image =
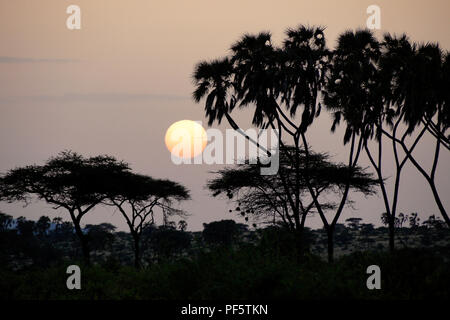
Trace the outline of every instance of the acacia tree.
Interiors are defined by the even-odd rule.
[[[55,206],[55,209],[62,208],[67,210],[74,225],[76,234],[80,240],[85,263],[90,264],[88,240],[81,226],[81,219],[97,205],[108,197],[114,176],[130,170],[127,164],[110,156],[98,156],[86,158],[71,151],[65,151],[51,158],[43,165],[32,165],[13,169],[7,172],[0,180],[0,199],[10,202],[17,201],[24,201],[27,205],[33,196]]]
[[[166,221],[168,216],[177,215],[184,215],[184,211],[174,208],[172,205],[174,201],[186,200],[190,198],[188,190],[183,186],[173,181],[167,180],[154,179],[149,176],[127,172],[121,175],[117,175],[114,187],[111,191],[106,202],[117,207],[125,219],[133,239],[133,249],[135,257],[135,268],[141,268],[141,249],[140,245],[142,232],[147,224],[155,225],[154,214],[156,207],[162,211],[164,221]]]
[[[347,181],[348,169],[345,165],[331,162],[327,154],[310,152],[309,165],[306,169],[305,152],[301,150],[299,159],[301,176],[300,187],[300,212],[293,212],[292,208],[288,206],[287,194],[283,193],[283,182],[279,175],[260,175],[259,165],[242,164],[235,168],[228,168],[218,171],[218,176],[208,182],[208,188],[212,191],[214,196],[225,195],[239,206],[235,209],[248,220],[249,216],[265,223],[280,223],[288,229],[301,235],[305,227],[306,217],[311,213],[316,212],[314,202],[311,198],[304,176],[304,171],[308,169],[308,176],[311,184],[316,191],[322,210],[327,211],[336,209],[336,203],[329,201],[327,196],[343,192]],[[373,185],[377,182],[362,168],[356,167],[351,178],[350,187],[367,195],[373,193]],[[295,147],[281,147],[280,152],[280,168],[282,175],[290,179],[292,184],[295,183],[295,167],[290,159],[296,154]],[[301,221],[299,227],[294,223],[297,219]],[[294,216],[299,213],[299,217]]]
[[[390,249],[394,249],[394,226],[401,171],[406,162],[406,157],[400,161],[396,156],[396,169],[394,193],[391,206],[385,185],[382,169],[382,158],[383,142],[381,129],[385,127],[385,121],[392,127],[395,136],[401,119],[396,119],[395,124],[391,123],[394,116],[392,112],[386,113],[383,107],[383,84],[378,66],[381,54],[380,44],[369,30],[357,30],[356,32],[348,31],[340,35],[333,59],[333,67],[327,82],[327,89],[325,97],[325,103],[332,112],[334,120],[332,130],[343,120],[346,125],[344,144],[346,144],[357,135],[363,143],[363,147],[377,175],[385,206],[389,229]],[[377,145],[378,157],[375,157],[369,145],[369,140],[374,140]],[[397,155],[395,145],[393,145],[395,155]]]
[[[293,84],[283,85],[287,79],[281,77],[288,74],[280,70],[292,58],[280,49],[273,46],[271,42],[271,35],[267,33],[261,33],[257,35],[246,35],[232,46],[232,57],[210,62],[202,62],[197,65],[193,76],[196,88],[193,94],[194,100],[198,102],[205,97],[205,112],[209,126],[216,122],[220,123],[223,117],[226,117],[232,128],[245,135],[230,115],[236,106],[243,107],[255,106],[252,125],[262,128],[279,128],[279,138],[282,138],[282,132],[286,131],[298,141],[298,132],[295,124],[279,105],[284,103],[289,110],[291,98],[295,100],[294,106],[291,111],[291,116],[295,118],[297,107],[301,102],[298,95],[283,97]],[[287,196],[287,202],[292,211],[295,225],[299,229],[301,224],[300,217],[300,176],[297,169],[296,174],[298,183],[293,184],[279,172],[284,192]],[[328,55],[324,42],[322,29],[309,29],[301,27],[299,32],[304,32],[312,44],[316,42],[321,45],[314,49],[316,53],[310,66],[313,70],[312,74],[315,75],[314,66],[326,63],[321,59]],[[306,128],[311,116],[314,117],[315,113],[309,110],[313,102],[310,102],[303,116],[305,121],[302,126]]]

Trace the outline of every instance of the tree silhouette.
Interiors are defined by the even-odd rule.
[[[437,44],[429,44],[419,45],[410,43],[406,36],[399,38],[386,35],[384,39],[385,52],[380,63],[381,71],[387,78],[382,81],[390,86],[385,92],[386,102],[390,108],[386,111],[397,116],[397,121],[394,130],[400,121],[404,122],[407,128],[402,136],[397,136],[384,130],[380,131],[393,142],[396,161],[398,164],[397,144],[405,155],[422,175],[429,185],[439,210],[446,223],[450,227],[450,219],[442,202],[435,183],[435,179],[440,152],[442,145],[448,151],[450,150],[448,137],[446,133],[449,127],[449,120],[450,116],[448,87],[449,81],[449,63],[448,52],[445,56]],[[413,155],[413,149],[426,131],[434,137],[436,142],[430,172],[426,171]],[[417,131],[414,142],[409,148],[406,142],[405,138]]]
[[[203,238],[206,242],[210,244],[223,246],[227,246],[231,245],[238,233],[239,229],[238,224],[233,220],[222,220],[220,221],[216,221],[209,223],[204,223],[203,226],[204,228],[202,234]]]
[[[362,220],[362,218],[357,217],[354,217],[346,219],[346,221],[348,224],[349,228],[353,230],[353,231],[357,231],[359,230],[361,226],[360,224]]]
[[[99,156],[86,158],[76,153],[69,151],[65,151],[48,160],[44,165],[34,165],[12,169],[3,176],[0,181],[0,199],[8,201],[23,201],[27,203],[32,195],[58,208],[63,208],[67,210],[72,220],[77,235],[81,243],[85,263],[89,264],[90,260],[88,243],[87,238],[81,227],[81,219],[92,209],[106,199],[110,192],[114,175],[129,171],[128,165],[109,156]]]
[[[415,45],[406,36],[394,37],[387,34],[381,43],[367,30],[348,31],[340,34],[336,50],[330,51],[326,46],[323,28],[299,26],[295,29],[288,29],[282,47],[277,47],[272,42],[270,33],[264,32],[254,35],[246,34],[231,47],[231,55],[220,60],[198,63],[193,76],[196,88],[193,94],[196,103],[206,96],[205,111],[209,126],[225,117],[233,128],[245,135],[230,115],[237,108],[253,108],[252,126],[277,129],[281,147],[286,146],[286,140],[290,139],[297,152],[305,151],[305,162],[308,166],[310,148],[306,133],[308,128],[320,113],[323,103],[331,113],[333,118],[332,132],[343,119],[345,123],[344,145],[349,144],[348,164],[349,172],[357,165],[362,149],[366,152],[377,175],[388,219],[390,249],[394,251],[394,233],[401,173],[409,159],[429,183],[438,207],[445,221],[450,225],[449,219],[434,182],[441,146],[449,150],[449,137],[448,133],[450,113],[448,91],[450,62],[449,53],[444,54],[437,44]],[[308,176],[308,169],[301,173],[298,154],[290,159],[296,168],[294,181],[278,173],[282,182],[280,193],[286,194],[285,202],[290,206],[297,229],[301,224],[301,207],[300,203],[301,191],[300,182],[304,180],[328,234],[329,260],[333,255],[333,237],[335,226],[345,206],[350,187],[348,183],[341,196],[332,220],[328,221]],[[413,152],[426,131],[436,139],[436,145],[432,167],[429,173],[414,159]],[[391,141],[395,164],[394,189],[391,200],[386,189],[382,163],[383,141],[387,138]],[[376,151],[371,149],[372,141],[377,146]],[[407,146],[406,139],[411,136],[411,143]]]
[[[146,228],[145,233],[145,240],[148,246],[157,257],[158,261],[162,258],[169,258],[174,255],[189,247],[191,242],[191,236],[186,232],[178,230],[172,227],[164,226],[159,226],[161,227]]]
[[[306,174],[310,179],[310,183],[315,190],[321,204],[321,208],[328,211],[336,208],[336,204],[328,200],[328,195],[339,193],[344,190],[348,177],[348,168],[344,165],[331,162],[328,155],[310,152],[309,166],[306,168],[305,151],[300,151],[299,168],[301,178],[300,183],[300,212],[295,212],[288,204],[288,195],[283,192],[283,182],[282,175],[291,179],[291,184],[295,183],[295,168],[290,158],[295,156],[296,152],[295,147],[281,147],[280,152],[280,167],[281,175],[263,175],[260,174],[258,165],[245,164],[239,165],[235,168],[227,168],[219,171],[218,176],[207,183],[214,196],[225,194],[229,199],[233,199],[238,206],[235,210],[244,217],[251,216],[257,220],[276,224],[281,223],[287,230],[294,231],[301,235],[305,227],[306,216],[316,211],[304,178]],[[356,167],[351,178],[350,187],[356,191],[369,195],[373,192],[373,185],[377,182],[371,179],[371,175],[367,173],[362,168]],[[300,221],[299,225],[295,224],[296,219]],[[308,170],[308,175],[303,171]],[[296,213],[300,216],[295,217]]]
[[[132,235],[134,244],[135,265],[136,269],[141,267],[141,250],[140,245],[142,232],[147,223],[154,224],[154,209],[159,208],[162,212],[165,220],[168,215],[183,215],[184,211],[174,208],[172,205],[173,201],[177,201],[186,200],[190,198],[188,190],[183,186],[173,181],[167,180],[154,179],[148,176],[126,172],[126,173],[116,176],[117,180],[114,183],[114,188],[108,196],[108,202],[117,207],[124,217]]]
[[[383,145],[382,132],[386,122],[393,127],[392,134],[396,137],[398,127],[402,119],[398,116],[392,124],[395,113],[393,109],[384,110],[383,93],[386,97],[386,76],[378,67],[382,51],[381,45],[374,37],[371,31],[363,30],[358,30],[354,32],[348,31],[339,36],[338,45],[334,54],[332,73],[327,84],[327,93],[325,97],[325,102],[328,108],[332,110],[334,118],[332,129],[333,132],[342,119],[346,122],[346,128],[344,139],[344,145],[358,135],[371,163],[377,174],[387,214],[387,223],[389,227],[389,241],[391,250],[394,250],[394,243],[395,221],[401,170],[406,164],[407,156],[400,161],[395,143],[393,147],[395,158],[396,170],[393,199],[391,205],[386,189],[382,169],[382,155]],[[373,137],[377,145],[378,157],[375,157],[368,143]],[[355,148],[353,139],[351,149]],[[359,155],[359,143],[357,154]]]
[[[24,238],[28,239],[34,236],[35,222],[33,221],[27,220],[25,217],[21,216],[16,219],[17,226],[16,228],[21,237]]]
[[[38,220],[35,225],[35,228],[39,236],[44,237],[46,236],[49,229],[51,225],[51,221],[49,217],[45,216],[41,216]]]
[[[418,213],[414,212],[415,213],[411,213],[409,217],[409,223],[410,227],[412,230],[416,230],[419,227],[420,219],[418,216]]]
[[[180,231],[186,231],[187,226],[187,222],[184,220],[180,220],[178,223],[178,227]]]
[[[110,250],[115,237],[114,234],[116,227],[109,223],[102,223],[98,225],[87,224],[85,228],[87,238],[89,239],[90,248],[93,250],[104,250],[108,248],[108,246]]]

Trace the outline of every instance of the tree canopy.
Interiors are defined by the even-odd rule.
[[[117,175],[130,171],[129,165],[112,157],[104,155],[85,158],[81,155],[71,151],[64,151],[51,158],[43,165],[31,165],[12,169],[2,176],[0,182],[0,199],[8,201],[24,201],[28,203],[33,196],[59,208],[63,208],[68,211],[75,227],[76,233],[81,241],[85,262],[89,264],[89,254],[88,241],[81,228],[81,220],[84,215],[107,198],[111,192]]]

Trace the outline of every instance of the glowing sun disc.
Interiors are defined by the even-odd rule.
[[[182,120],[174,123],[167,129],[165,137],[165,143],[168,150],[175,156],[179,158],[193,158],[202,153],[207,143],[207,134],[204,128],[197,122],[190,120]]]

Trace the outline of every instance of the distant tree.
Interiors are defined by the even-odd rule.
[[[85,231],[88,233],[86,234],[89,240],[90,245],[92,250],[105,250],[107,247],[111,247],[115,237],[113,232],[117,229],[115,226],[109,223],[100,223],[102,224],[95,225],[89,224],[85,226]]]
[[[81,229],[81,219],[92,209],[106,199],[113,184],[114,175],[130,171],[128,165],[109,156],[99,156],[87,158],[70,151],[65,151],[48,160],[44,165],[34,165],[12,169],[0,179],[0,199],[8,201],[25,201],[26,204],[32,195],[58,208],[63,208],[67,210],[72,220],[77,235],[80,240],[85,263],[89,264],[89,250],[87,238]]]
[[[162,208],[163,218],[163,226],[169,228],[176,229],[176,224],[175,222],[170,220],[171,213],[166,211],[165,208]]]
[[[348,248],[347,247],[351,242],[354,238],[354,237],[350,231],[349,228],[346,227],[342,224],[337,224],[336,229],[336,235],[335,240],[336,238],[336,243],[340,244],[344,246],[344,249]]]
[[[17,238],[16,230],[12,228],[14,221],[13,217],[0,211],[0,265],[7,265],[10,259],[12,253],[15,249],[18,243]]]
[[[35,222],[30,220],[27,220],[25,217],[21,216],[16,219],[17,229],[19,234],[24,238],[28,238],[33,237],[34,233],[33,232],[35,228]]]
[[[173,181],[167,180],[154,179],[148,176],[131,173],[126,173],[116,176],[117,180],[114,183],[114,187],[106,202],[117,207],[125,219],[133,239],[133,247],[135,258],[135,268],[141,268],[141,250],[140,246],[142,232],[147,223],[151,224],[155,224],[154,211],[157,207],[161,211],[166,226],[168,216],[177,215],[183,216],[184,212],[173,207],[173,202],[178,202],[190,198],[188,190],[183,186]]]
[[[54,224],[55,228],[55,230],[58,230],[61,226],[62,222],[63,224],[63,219],[60,217],[55,217],[54,219],[53,217],[52,223]]]
[[[180,231],[186,231],[187,226],[187,222],[184,220],[180,220],[178,223],[178,227]]]
[[[191,238],[189,234],[183,231],[177,230],[173,227],[161,226],[158,228],[154,228],[150,235],[147,239],[149,246],[156,255],[157,255],[158,259],[163,258],[168,258],[176,254],[189,247],[191,242]]]
[[[389,115],[390,125],[394,124],[394,131],[390,132],[384,128],[379,128],[383,135],[393,142],[394,153],[397,164],[399,163],[398,147],[405,155],[405,160],[408,159],[426,180],[430,187],[434,198],[440,212],[446,223],[450,228],[450,219],[448,215],[436,186],[435,180],[439,157],[442,149],[450,152],[450,143],[448,132],[450,125],[450,96],[448,88],[450,81],[449,71],[450,67],[450,60],[449,53],[445,54],[438,44],[431,43],[421,44],[411,43],[405,35],[397,38],[387,34],[384,39],[384,51],[380,63],[380,71],[386,78],[382,80],[388,87],[384,92],[384,100],[387,106],[385,113]],[[423,164],[420,164],[413,150],[427,131],[435,140],[435,146],[431,161],[431,168],[427,171]],[[401,134],[395,135],[399,122],[404,122],[406,130]],[[412,137],[412,143],[408,146],[406,137]]]
[[[208,187],[214,196],[225,195],[236,203],[236,212],[246,218],[251,217],[262,222],[276,224],[281,223],[286,227],[282,230],[288,230],[298,235],[298,246],[302,246],[303,233],[307,216],[313,213],[317,213],[314,200],[311,196],[308,185],[314,187],[316,200],[320,203],[322,212],[334,210],[337,205],[329,200],[332,196],[339,195],[344,191],[348,182],[348,168],[342,164],[332,162],[327,154],[309,151],[309,161],[306,160],[306,153],[302,150],[298,153],[295,147],[284,146],[279,149],[279,175],[261,175],[258,165],[245,164],[232,168],[223,169],[217,172],[217,177],[208,181]],[[356,166],[351,174],[350,189],[367,195],[371,194],[376,180],[371,180],[371,175],[365,172],[363,168]],[[290,205],[289,195],[284,192],[286,184],[297,185],[299,192],[298,204],[301,211],[293,211]],[[291,159],[295,156],[299,157],[299,167],[294,166]],[[299,181],[294,171],[299,171]]]
[[[396,227],[398,228],[402,228],[404,223],[407,221],[408,221],[408,217],[407,213],[406,215],[402,213],[400,213],[398,217],[397,223]]]
[[[349,228],[350,228],[354,231],[359,231],[361,224],[362,218],[352,217],[354,218],[350,218],[346,219],[346,221],[348,224]]]
[[[383,225],[387,226],[389,222],[389,219],[387,214],[385,213],[387,212],[383,212],[381,215],[381,221]]]
[[[373,235],[374,231],[375,233],[375,228],[373,224],[369,224],[363,223],[361,226],[361,233],[365,235]]]
[[[367,247],[367,249],[370,249],[372,243],[376,242],[375,241],[372,236],[374,235],[375,229],[373,224],[362,224],[361,226],[360,233],[362,237],[363,242],[366,243]]]
[[[409,225],[411,229],[417,229],[420,223],[420,218],[418,217],[418,213],[411,213],[409,217]]]
[[[10,229],[13,224],[14,221],[13,217],[2,212],[0,212],[0,232],[5,232]]]
[[[227,246],[232,244],[238,234],[239,230],[238,226],[234,220],[219,220],[221,221],[216,221],[209,223],[204,223],[203,226],[204,228],[202,234],[205,241],[210,244]]]
[[[74,234],[75,229],[73,223],[68,221],[64,221],[66,222],[63,222],[57,232],[58,235],[61,235],[61,238],[69,238],[75,235]]]
[[[420,232],[421,236],[422,244],[426,246],[429,246],[447,237],[448,237],[449,228],[447,224],[442,220],[434,215],[432,215],[422,222],[422,226],[420,228]]]
[[[43,237],[46,236],[49,229],[51,225],[51,221],[49,217],[45,216],[41,216],[36,223],[35,228],[39,236]]]
[[[267,252],[272,255],[292,256],[296,252],[301,254],[304,252],[298,252],[298,247],[296,243],[296,235],[288,230],[285,225],[271,225],[257,231],[260,235],[259,246],[262,250]],[[303,251],[309,247],[310,242],[312,242],[311,235],[308,228],[305,228],[303,235],[306,239],[303,239]]]

